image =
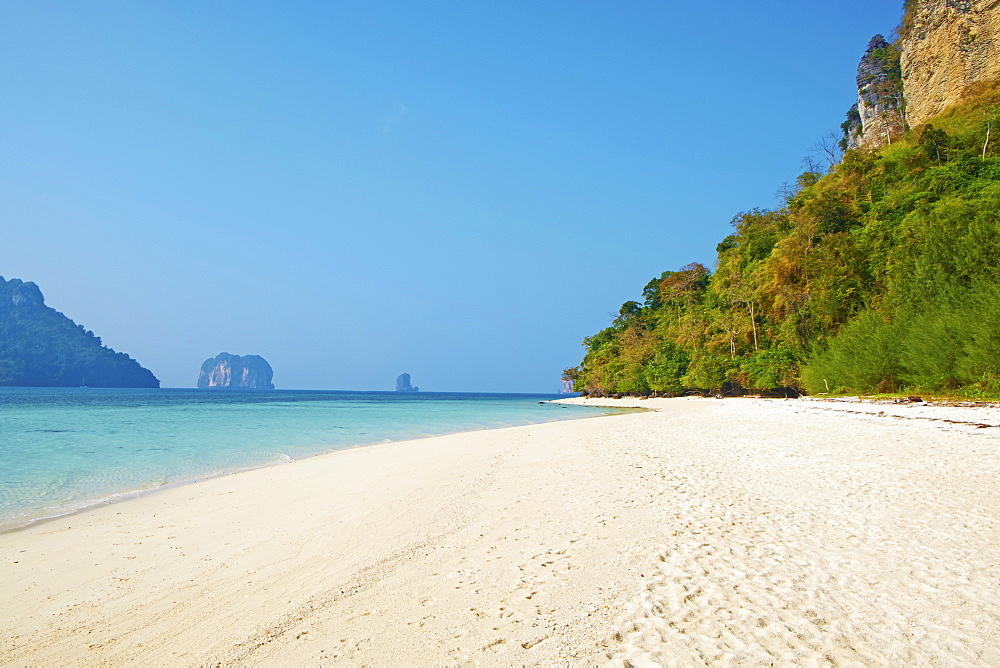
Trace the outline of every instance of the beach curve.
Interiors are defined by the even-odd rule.
[[[1000,662],[1000,511],[998,430],[974,425],[1000,423],[996,409],[976,409],[975,419],[908,419],[919,415],[839,409],[830,402],[688,398],[629,402],[655,411],[459,434],[346,451],[200,482],[0,535],[0,595],[7,604],[0,618],[0,647],[4,664],[341,664],[380,663],[580,664],[735,663],[991,664]]]

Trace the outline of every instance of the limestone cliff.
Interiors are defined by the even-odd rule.
[[[848,113],[848,120],[842,125],[845,135],[845,148],[876,148],[888,143],[905,131],[906,127],[902,112],[903,94],[900,67],[900,54],[898,46],[888,43],[880,33],[872,38],[859,64],[856,80],[858,92],[858,102]]]
[[[272,383],[273,371],[267,360],[258,355],[239,356],[223,352],[214,358],[210,358],[203,363],[196,387],[203,389],[258,389],[271,390],[275,388]]]
[[[1000,79],[1000,0],[908,0],[903,23],[900,30],[902,50],[901,65],[908,123],[912,127],[916,127],[961,99],[964,92],[972,84]]]

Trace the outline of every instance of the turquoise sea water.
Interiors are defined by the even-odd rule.
[[[480,429],[529,424],[607,414],[611,409],[540,403],[557,395],[499,395],[495,394],[304,391],[215,391],[170,389],[0,388],[0,530],[21,526],[41,518],[63,514],[125,494],[360,445]]]

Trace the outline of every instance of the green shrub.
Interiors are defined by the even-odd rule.
[[[900,385],[899,337],[895,327],[874,310],[864,312],[843,328],[841,332],[831,340],[828,346],[813,356],[802,370],[802,381],[809,393],[840,392],[896,391]]]

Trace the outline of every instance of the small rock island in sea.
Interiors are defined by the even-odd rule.
[[[262,357],[258,355],[238,356],[224,352],[205,361],[202,365],[197,384],[198,389],[250,389],[273,390],[274,386],[272,382],[273,370],[269,363]]]
[[[396,386],[396,392],[418,392],[419,388],[411,385],[411,378],[409,373],[404,373],[397,377]]]

